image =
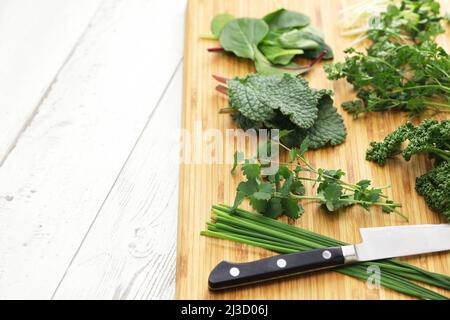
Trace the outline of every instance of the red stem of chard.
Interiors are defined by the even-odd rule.
[[[328,54],[328,50],[324,50],[318,57],[311,61],[308,65],[304,66],[290,68],[288,67],[282,69],[289,70],[300,70],[309,69],[313,67],[316,64],[322,61],[324,57]]]
[[[216,47],[212,48],[208,48],[207,51],[210,52],[220,52],[224,51],[224,48],[220,47]]]
[[[218,85],[216,88],[217,91],[223,94],[228,95],[228,88],[222,85]]]
[[[213,78],[220,83],[224,84],[228,84],[226,83],[231,79],[220,76],[216,75],[212,75]]]

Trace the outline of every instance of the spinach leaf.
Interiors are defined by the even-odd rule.
[[[300,55],[305,52],[301,49],[285,49],[280,46],[272,45],[260,45],[259,48],[264,55],[272,64],[283,65],[288,65],[293,59],[296,55]]]
[[[214,35],[218,38],[219,38],[222,32],[225,27],[230,21],[234,20],[234,16],[231,15],[227,13],[223,14],[220,14],[215,16],[211,22],[211,30]]]
[[[310,24],[311,21],[309,17],[303,14],[296,12],[291,11],[284,9],[280,9],[267,15],[263,18],[265,22],[269,25],[270,30],[277,30],[295,28],[300,27],[304,27]]]
[[[295,29],[290,31],[283,34],[279,37],[279,42],[282,47],[288,49],[301,49],[305,51],[303,57],[310,59],[314,59],[320,56],[323,51],[327,51],[327,55],[324,56],[323,59],[328,60],[333,58],[334,56],[333,50],[324,42],[324,34],[315,28],[309,26],[302,29]]]
[[[304,73],[308,72],[311,68],[302,68],[297,64],[292,62],[282,67],[278,67],[273,64],[265,57],[263,53],[256,49],[255,52],[255,66],[257,73],[266,76],[276,76],[281,77],[287,74],[295,77]]]
[[[257,46],[265,37],[269,31],[268,25],[262,19],[241,18],[230,21],[223,30],[220,36],[220,42],[225,50],[233,53],[239,57],[255,60],[255,51],[257,51]]]

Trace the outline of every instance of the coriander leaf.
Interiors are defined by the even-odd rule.
[[[261,171],[260,165],[248,162],[242,165],[242,171],[245,176],[250,180],[251,179],[255,179],[260,175]]]
[[[275,219],[282,215],[283,211],[283,209],[280,198],[274,198],[270,199],[266,208],[264,215],[270,218]]]
[[[265,213],[266,210],[268,205],[268,201],[266,200],[262,200],[258,199],[253,196],[250,196],[249,201],[250,201],[250,205],[257,211],[260,213]]]
[[[283,186],[281,187],[279,191],[282,195],[288,197],[291,191],[291,190],[294,180],[292,173],[291,171],[290,174],[284,182]]]
[[[289,150],[289,157],[291,162],[295,162],[300,153],[300,150],[296,148],[293,148]]]
[[[261,192],[257,192],[255,193],[251,196],[255,198],[253,199],[260,200],[270,200],[272,198],[272,194],[271,193]]]
[[[263,18],[269,26],[271,30],[289,29],[299,27],[304,27],[310,24],[310,18],[303,14],[297,12],[289,11],[285,9],[280,9],[267,15]]]
[[[231,21],[225,26],[220,36],[220,42],[224,49],[227,51],[233,52],[236,56],[253,60],[255,60],[255,50],[258,44],[262,41],[269,31],[268,25],[262,19],[240,18]]]
[[[295,200],[288,198],[285,198],[281,199],[281,204],[283,209],[283,213],[289,217],[293,219],[298,219],[303,212],[304,212],[304,208],[298,204]]]
[[[258,187],[258,191],[261,192],[272,194],[274,192],[274,188],[273,188],[271,183],[263,182],[265,183],[261,183]]]
[[[305,188],[302,182],[298,179],[294,179],[294,180],[291,186],[291,191],[293,194],[301,196],[305,194]]]
[[[285,179],[288,179],[292,174],[291,170],[286,166],[284,165],[280,165],[279,167],[278,174]]]
[[[303,157],[308,150],[309,149],[310,141],[309,137],[307,136],[302,142],[298,151],[298,156]]]
[[[232,209],[235,210],[241,205],[244,200],[246,196],[246,194],[245,193],[241,191],[237,191],[236,195]]]
[[[337,208],[338,202],[338,201],[341,197],[343,194],[342,190],[343,192],[342,186],[336,183],[329,183],[322,189],[321,193],[324,198],[326,207],[329,211],[333,211]]]
[[[367,189],[371,184],[371,180],[362,180],[358,182],[357,181],[356,185],[364,189]]]
[[[233,160],[233,166],[231,170],[231,174],[234,174],[237,167],[239,163],[243,160],[244,156],[245,155],[241,152],[238,151],[234,153]]]
[[[257,193],[257,188],[258,188],[256,180],[252,179],[244,182],[241,182],[238,186],[237,190],[247,196],[254,194],[256,191]]]
[[[220,37],[221,34],[226,25],[232,20],[234,19],[234,16],[230,14],[226,13],[225,14],[221,14],[217,15],[212,19],[211,24],[211,30],[214,35],[218,37]]]

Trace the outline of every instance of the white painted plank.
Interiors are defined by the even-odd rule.
[[[0,5],[0,147],[0,167],[9,152],[14,146],[21,132],[27,125],[34,115],[36,107],[57,75],[58,71],[70,55],[77,42],[87,27],[99,5],[100,0],[1,0]]]
[[[99,214],[79,252],[74,260],[55,295],[55,299],[173,299],[175,291],[176,239],[178,188],[179,131],[181,120],[182,70],[179,68],[161,103],[153,116]]]
[[[59,76],[35,117],[0,170],[0,267],[0,299],[17,298],[50,298],[95,218],[145,125],[182,56],[182,35],[185,1],[169,2],[162,0],[109,0],[103,2],[86,34]]]

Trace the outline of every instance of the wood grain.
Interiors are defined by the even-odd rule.
[[[179,147],[178,130],[181,120],[182,67],[179,65],[170,84],[135,147],[98,215],[87,237],[69,268],[55,295],[55,299],[173,299],[175,292],[175,273],[178,184],[178,153]]]
[[[89,23],[100,4],[100,0],[68,0],[64,1],[54,0],[43,0],[38,2],[31,0],[21,0],[17,1],[2,1],[0,5],[0,39],[2,39],[0,46],[0,113],[0,126],[1,130],[0,139],[0,166],[2,165],[24,131],[38,112],[39,106],[52,86],[57,80],[59,72],[74,50],[83,34],[89,27]]]
[[[58,78],[41,104],[36,115],[0,169],[0,277],[0,299],[47,299],[51,298],[98,215],[102,216],[108,213],[101,210],[138,139],[149,120],[182,57],[182,47],[179,42],[182,26],[182,16],[170,15],[174,12],[183,13],[184,3],[180,3],[176,10],[164,0],[107,0],[102,3],[89,28],[60,72]],[[89,288],[85,295],[89,295],[98,287]],[[172,33],[154,32],[157,28]],[[115,295],[107,293],[109,298]]]
[[[182,299],[401,299],[408,297],[389,290],[370,290],[364,282],[332,272],[324,272],[270,284],[215,294],[208,292],[207,285],[208,274],[215,265],[222,260],[241,262],[254,260],[272,254],[263,250],[226,241],[204,238],[199,235],[210,215],[210,206],[217,203],[233,203],[236,184],[242,179],[239,175],[231,176],[229,172],[230,165],[218,164],[182,164],[180,174],[179,224],[178,233],[177,282],[176,297]],[[188,5],[186,27],[183,129],[192,130],[198,121],[202,121],[202,128],[216,128],[223,132],[227,129],[235,127],[229,117],[218,114],[218,110],[226,105],[226,100],[214,91],[215,83],[211,77],[212,73],[228,77],[243,76],[255,71],[250,63],[222,54],[210,54],[206,49],[217,44],[213,41],[200,40],[199,35],[208,32],[210,20],[215,14],[226,12],[239,16],[259,17],[274,10],[273,2],[268,0],[191,0]],[[385,135],[406,121],[403,114],[377,114],[354,120],[340,109],[348,129],[347,142],[341,146],[308,153],[308,158],[316,167],[341,168],[347,172],[347,179],[352,182],[364,178],[372,179],[376,185],[393,185],[388,194],[404,205],[402,211],[408,215],[412,224],[445,222],[439,215],[430,211],[423,200],[414,190],[415,177],[424,173],[430,164],[424,158],[405,163],[401,160],[393,161],[383,168],[365,161],[365,152],[370,141],[382,139]],[[356,207],[334,215],[329,215],[315,205],[307,205],[305,215],[296,223],[300,227],[352,243],[360,241],[358,230],[362,227],[401,225],[406,223],[396,216],[383,214],[377,210],[369,214]],[[334,48],[336,55],[335,61],[343,60],[343,50],[348,47],[351,40],[341,37],[335,14],[347,5],[349,1],[325,0],[287,0],[278,2],[284,7],[305,13],[312,17],[313,24],[324,31],[328,43]],[[332,82],[327,80],[322,68],[318,67],[306,77],[314,88],[334,89],[336,106],[354,96],[350,86],[344,81]],[[440,273],[450,274],[449,254],[436,254],[432,256],[404,259],[410,263]],[[449,34],[439,39],[449,49]],[[442,1],[446,10],[450,8],[450,1]]]

